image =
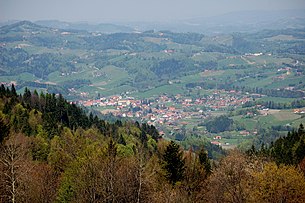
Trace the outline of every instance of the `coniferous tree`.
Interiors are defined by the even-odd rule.
[[[140,135],[140,139],[142,143],[144,146],[145,147],[147,147],[147,143],[148,139],[145,131],[143,130],[142,130]]]
[[[6,94],[6,89],[4,85],[2,84],[0,87],[0,97],[4,97]]]
[[[305,157],[305,140],[300,140],[300,141],[294,153],[294,162],[295,164],[299,164]]]
[[[119,137],[118,142],[118,144],[126,145],[126,142],[123,136],[122,137],[122,133]]]
[[[0,117],[0,130],[1,128],[0,133],[0,144],[8,134],[9,132],[9,125],[7,121],[6,121],[4,117],[1,117],[1,114]]]
[[[185,162],[182,156],[183,156],[181,149],[180,151],[180,146],[173,141],[171,141],[169,145],[167,147],[162,157],[163,163],[163,170],[164,168],[166,174],[165,176],[168,181],[173,185],[174,185],[179,181],[183,180],[185,166]]]
[[[298,132],[299,136],[301,136],[305,131],[304,132],[304,127],[302,123],[301,123],[299,127]]]
[[[208,157],[208,155],[204,148],[202,147],[199,153],[199,161],[200,163],[204,168],[207,176],[208,175],[211,173],[211,165],[210,161]]]
[[[17,94],[14,84],[12,84],[11,89],[11,96],[16,97],[17,97]]]

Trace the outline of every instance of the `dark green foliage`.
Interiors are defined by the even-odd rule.
[[[209,132],[216,133],[232,130],[233,120],[228,117],[229,116],[223,115],[218,117],[217,117],[210,121],[206,123],[206,127]]]
[[[199,154],[199,160],[200,164],[204,167],[206,175],[208,176],[211,173],[212,169],[210,160],[208,156],[208,154],[204,148],[203,146],[201,149],[201,151],[200,149],[198,156]]]
[[[174,42],[181,44],[199,44],[201,39],[205,36],[203,34],[195,33],[175,33],[168,31],[162,31],[164,32],[164,36],[167,37],[171,38],[173,41]]]
[[[95,114],[95,117],[92,113],[88,116],[86,112],[75,104],[65,100],[61,94],[58,95],[46,93],[47,94],[41,93],[39,96],[36,90],[33,94],[26,87],[23,96],[17,97],[13,85],[11,90],[1,85],[0,89],[1,93],[0,97],[4,102],[3,112],[5,115],[9,115],[11,122],[6,121],[4,118],[1,118],[1,125],[3,125],[2,138],[8,133],[11,127],[17,132],[22,132],[28,135],[33,134],[35,130],[31,128],[28,121],[29,119],[29,112],[34,108],[36,113],[41,111],[42,115],[42,122],[41,124],[49,139],[51,139],[55,136],[60,134],[64,126],[74,130],[79,128],[88,129],[95,126],[103,135],[110,137],[117,141],[121,144],[126,145],[126,142],[121,134],[119,134],[119,128],[123,128],[125,124],[118,120],[113,123],[109,123],[104,120],[99,119]],[[140,127],[139,123],[135,126],[140,129],[143,135],[146,134],[139,140],[146,146],[148,139],[147,135],[149,135],[158,142],[159,137],[159,133],[155,127],[151,125],[143,124]]]
[[[107,148],[107,153],[106,155],[112,159],[115,159],[117,155],[117,147],[115,142],[111,139],[110,138]]]
[[[151,68],[151,71],[156,74],[156,76],[160,79],[172,79],[178,77],[176,76],[181,76],[184,74],[192,72],[196,68],[193,63],[192,63],[187,59],[182,60],[172,59],[169,59],[161,61],[159,63]]]
[[[183,180],[185,167],[185,162],[183,158],[183,153],[181,149],[180,150],[180,146],[173,141],[171,141],[169,145],[167,147],[162,157],[163,165],[163,169],[165,170],[166,174],[166,179],[173,185],[174,185],[179,181]]]
[[[246,154],[249,156],[254,156],[258,153],[257,152],[254,145],[252,145],[250,149],[246,151]]]
[[[6,138],[9,132],[9,125],[7,121],[4,119],[6,118],[0,117],[0,130],[1,128],[0,133],[0,143],[4,140],[5,136]]]
[[[287,136],[283,137],[281,137],[274,142],[272,142],[269,148],[265,147],[264,144],[262,146],[260,150],[255,153],[264,156],[269,156],[274,159],[277,164],[296,165],[298,164],[304,159],[305,155],[305,134],[303,125],[301,124],[298,130],[299,131],[292,130],[294,131],[288,132]],[[253,151],[248,151],[251,152]]]
[[[72,71],[75,70],[75,65],[71,62],[71,58],[66,58],[58,54],[49,53],[35,54],[31,55],[22,49],[13,49],[1,48],[0,51],[1,53],[0,64],[8,68],[8,71],[4,73],[8,75],[18,74],[22,72],[28,72],[32,73],[37,77],[45,79],[49,73],[60,70],[63,72],[66,70]],[[30,60],[30,63],[23,63]]]
[[[13,83],[11,86],[11,96],[13,97],[17,97],[17,93],[14,85]]]
[[[156,126],[145,124],[147,123],[143,123],[141,127],[142,132],[147,134],[151,135],[154,140],[158,141],[158,140],[160,137],[158,130],[154,127]]]
[[[64,86],[66,88],[78,88],[92,84],[91,83],[91,81],[87,79],[76,79],[74,80],[70,80],[60,83],[60,86]]]
[[[121,134],[120,136],[117,142],[118,142],[118,144],[126,145],[126,142],[123,136]]]
[[[54,135],[58,135],[60,130],[59,125],[73,129],[80,127],[86,129],[93,125],[93,120],[91,123],[88,117],[84,111],[79,107],[74,104],[70,104],[64,99],[62,95],[57,96],[56,98],[55,94],[41,94],[39,97],[37,93],[33,95],[26,87],[24,92],[23,97],[17,98],[17,94],[13,85],[11,89],[12,90],[6,89],[2,86],[0,90],[3,94],[1,96],[4,102],[4,106],[3,113],[9,115],[13,113],[12,117],[12,121],[11,125],[15,131],[23,132],[29,135],[31,130],[28,123],[29,113],[32,109],[42,112],[44,130],[49,133],[48,134],[51,139]],[[15,107],[19,102],[21,105]]]
[[[0,90],[0,96],[1,98],[5,96],[6,96],[7,93],[6,90],[5,86],[2,84],[1,83]]]
[[[140,139],[142,143],[144,146],[145,147],[147,147],[147,144],[148,138],[145,131],[143,130],[142,130],[140,135]]]
[[[294,163],[299,163],[304,159],[305,155],[305,140],[303,139],[301,140],[300,140],[298,144],[295,146],[297,146],[294,152],[293,153]],[[303,137],[304,139],[304,135],[303,133]]]

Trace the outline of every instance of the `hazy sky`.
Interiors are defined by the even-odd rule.
[[[118,21],[161,21],[185,19],[187,18],[212,16],[226,13],[234,11],[249,10],[269,10],[292,9],[305,9],[305,0],[0,0],[0,21],[13,20],[46,20],[55,19],[69,21],[90,21],[95,22]]]

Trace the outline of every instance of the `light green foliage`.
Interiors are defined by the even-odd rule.
[[[42,113],[37,111],[37,110],[34,109],[29,112],[29,117],[28,122],[32,130],[33,129],[34,131],[38,131],[41,127],[42,123]]]
[[[33,138],[32,149],[32,156],[34,160],[46,161],[50,152],[50,145],[48,141],[43,137],[42,138],[41,134]]]
[[[134,151],[133,150],[134,146],[133,144],[129,144],[125,146],[121,144],[118,144],[117,147],[118,147],[117,150],[119,156],[124,157],[129,157],[134,155]]]

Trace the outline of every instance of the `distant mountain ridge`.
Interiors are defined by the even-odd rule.
[[[109,23],[91,24],[87,22],[74,23],[55,20],[43,20],[39,21],[35,21],[35,23],[42,26],[56,28],[60,29],[77,30],[84,30],[89,32],[93,32],[112,33],[117,33],[119,32],[130,33],[134,31],[134,29],[130,27],[122,25],[117,25]]]
[[[199,26],[216,31],[234,31],[232,32],[256,31],[266,29],[276,29],[299,28],[305,28],[305,10],[294,10],[272,11],[249,11],[233,12],[213,17],[205,18],[195,18],[185,22]]]
[[[42,31],[40,30],[44,28],[43,27],[37,24],[33,23],[29,21],[21,21],[11,24],[5,25],[1,27],[1,33],[5,33],[13,31],[18,32],[27,31],[25,30],[30,31],[32,32],[37,30]]]
[[[139,21],[135,22],[115,23],[101,23],[79,22],[67,22],[56,20],[44,20],[34,21],[35,24],[46,27],[68,30],[79,30],[91,32],[99,32],[108,34],[115,33],[131,33],[136,31],[155,30],[169,30],[175,32],[195,32],[207,34],[229,33],[238,32],[255,32],[266,29],[270,29],[305,28],[305,10],[289,10],[267,11],[258,10],[234,12],[210,17],[200,17],[168,22],[143,22]],[[0,26],[10,25],[19,21],[9,21],[7,22],[0,22]]]
[[[255,32],[260,31],[266,29],[272,29],[305,28],[305,10],[291,10],[269,11],[253,10],[251,11],[247,11],[233,12],[221,15],[214,16],[208,17],[204,17],[192,18],[173,22],[155,23],[131,23],[128,25],[137,27],[141,30],[148,30],[152,29],[161,30],[170,30],[174,32],[194,32],[208,34],[230,33],[237,32]]]

